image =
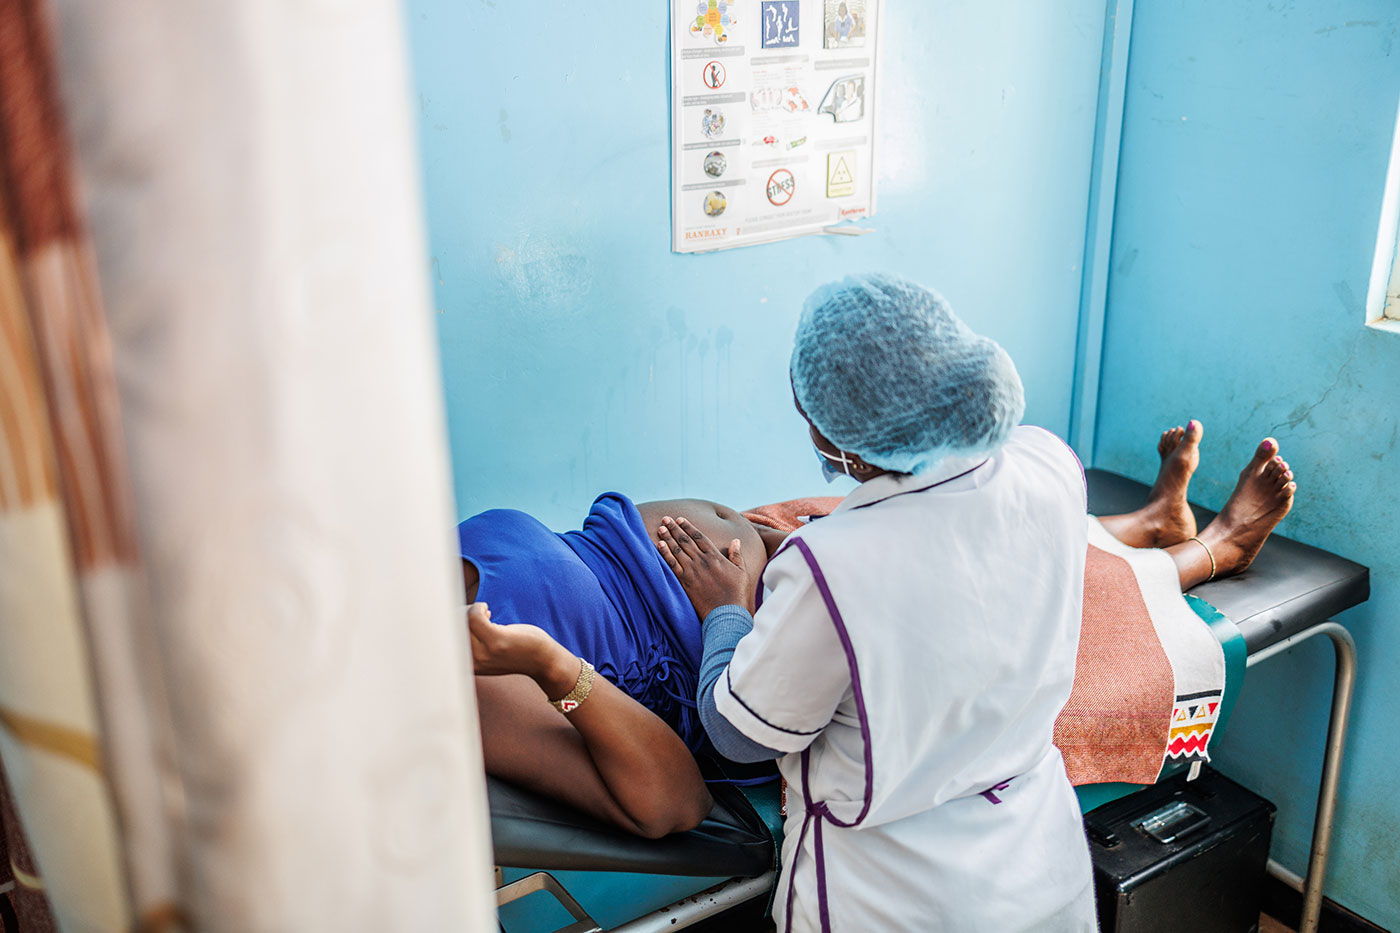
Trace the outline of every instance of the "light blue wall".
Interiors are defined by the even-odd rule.
[[[504,505],[528,509],[556,528],[575,526],[593,495],[613,487],[639,498],[697,495],[739,506],[825,491],[800,418],[792,410],[785,370],[801,299],[819,282],[856,271],[885,270],[912,277],[941,290],[971,325],[1002,340],[1017,361],[1029,391],[1028,419],[1064,433],[1067,426],[1088,181],[1103,22],[1104,0],[889,4],[879,105],[880,210],[866,238],[811,238],[703,256],[669,254],[667,36],[666,3],[578,5],[408,0],[430,232],[459,513]]]
[[[639,14],[613,7],[572,17],[527,4],[408,0],[441,338],[460,514],[504,504],[529,509],[557,528],[574,525],[594,493],[613,487],[643,498],[696,494],[739,505],[825,490],[789,400],[784,366],[800,300],[819,281],[868,268],[912,276],[941,289],[969,322],[1006,343],[1027,381],[1030,420],[1066,431],[1103,22],[1102,1],[891,4],[880,98],[881,208],[875,234],[858,240],[821,237],[692,258],[669,254],[665,4]],[[1385,926],[1400,928],[1400,796],[1392,792],[1400,766],[1400,583],[1397,579],[1395,445],[1400,435],[1400,337],[1360,326],[1400,76],[1400,11],[1388,0],[1223,4],[1192,0],[1136,0],[1114,230],[1095,463],[1147,479],[1156,469],[1150,443],[1161,428],[1197,416],[1209,426],[1195,497],[1219,506],[1254,442],[1272,432],[1299,474],[1299,501],[1283,532],[1370,564],[1376,591],[1370,604],[1343,617],[1361,644],[1363,664],[1329,895]],[[1253,671],[1221,765],[1281,804],[1274,855],[1297,870],[1304,865],[1331,671],[1328,648],[1314,643]]]
[[[1357,637],[1362,664],[1328,895],[1379,924],[1400,930],[1400,741],[1400,553],[1396,443],[1400,433],[1400,337],[1361,326],[1400,82],[1400,8],[1391,0],[1225,3],[1208,0],[1136,0],[1114,233],[1095,464],[1146,479],[1156,471],[1151,443],[1161,429],[1197,416],[1207,427],[1195,496],[1219,507],[1254,444],[1268,433],[1278,437],[1301,487],[1283,532],[1366,563],[1372,568],[1374,593],[1370,604],[1341,617]],[[1273,855],[1297,871],[1305,866],[1332,672],[1330,650],[1323,639],[1253,669],[1220,758],[1221,768],[1279,803]]]

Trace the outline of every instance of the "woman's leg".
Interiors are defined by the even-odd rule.
[[[1270,533],[1290,510],[1296,486],[1289,465],[1278,455],[1279,445],[1273,438],[1266,438],[1258,447],[1253,457],[1240,474],[1236,488],[1218,515],[1199,534],[1199,540],[1187,540],[1164,548],[1176,564],[1183,592],[1212,578],[1219,578],[1242,572],[1250,565]]]
[[[695,827],[707,815],[712,802],[698,767],[682,741],[664,722],[599,675],[586,701],[567,716],[558,712],[532,678],[518,673],[475,677],[486,772],[568,804],[630,832],[652,838]]]
[[[1158,447],[1161,464],[1158,476],[1143,507],[1131,513],[1099,517],[1100,524],[1116,538],[1133,548],[1166,548],[1184,541],[1196,534],[1196,522],[1187,501],[1187,492],[1190,480],[1199,463],[1199,445],[1203,432],[1202,423],[1193,419],[1184,427],[1178,426],[1163,432]]]

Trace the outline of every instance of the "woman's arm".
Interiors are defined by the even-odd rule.
[[[529,625],[496,625],[484,603],[476,603],[467,609],[487,771],[571,805],[649,839],[693,828],[710,812],[712,801],[693,757],[678,736],[659,718],[602,677],[596,677],[586,701],[565,716],[548,703],[571,692],[580,673],[581,662],[539,628]]]

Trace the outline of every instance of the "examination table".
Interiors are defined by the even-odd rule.
[[[556,930],[581,933],[606,929],[630,932],[679,930],[748,900],[770,897],[776,878],[777,860],[775,842],[781,834],[777,782],[742,790],[726,784],[711,785],[716,804],[708,819],[695,830],[653,841],[625,834],[564,806],[491,777],[488,782],[502,927],[509,933]],[[1251,667],[1314,635],[1328,635],[1336,651],[1336,676],[1310,858],[1305,885],[1301,933],[1313,933],[1318,922],[1355,668],[1355,648],[1347,631],[1330,617],[1369,598],[1369,569],[1322,550],[1274,535],[1246,574],[1197,586],[1191,594],[1212,604],[1241,631]],[[1088,470],[1089,506],[1092,514],[1130,513],[1145,501],[1147,486],[1107,471]],[[1203,526],[1214,514],[1197,507],[1197,519]]]

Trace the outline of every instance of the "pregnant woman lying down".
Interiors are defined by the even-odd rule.
[[[748,592],[755,592],[767,560],[785,535],[750,522],[734,509],[698,499],[638,503],[609,492],[596,500],[581,530],[559,535],[522,512],[495,509],[462,522],[459,534],[487,772],[567,803],[635,834],[653,838],[695,827],[708,813],[712,802],[693,754],[712,754],[694,707],[702,644],[700,619],[656,548],[662,518],[682,519],[713,542],[724,542],[724,556],[744,569]],[[1161,469],[1143,507],[1129,514],[1099,517],[1104,528],[1129,547],[1164,549],[1174,560],[1183,591],[1209,579],[1244,571],[1292,504],[1296,484],[1272,437],[1261,441],[1220,514],[1199,533],[1187,502],[1188,483],[1198,464],[1202,425],[1194,421],[1163,433],[1158,443]]]

